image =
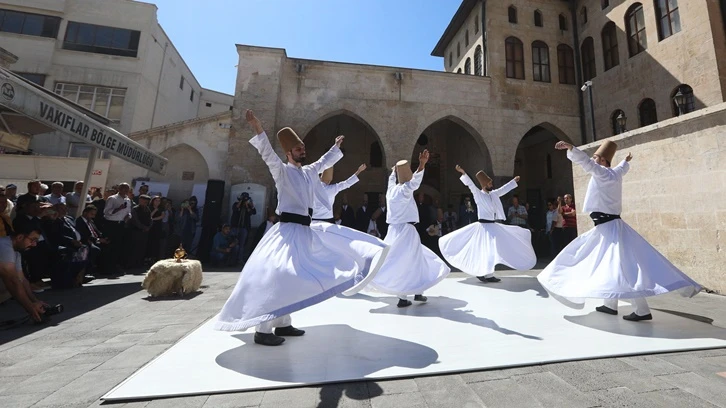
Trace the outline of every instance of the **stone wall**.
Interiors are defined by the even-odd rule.
[[[726,103],[724,103],[610,138],[620,146],[613,163],[623,159],[630,151],[633,155],[630,172],[624,177],[622,218],[679,268],[702,285],[721,294],[726,293],[726,205],[726,137]],[[581,209],[589,177],[579,166],[573,166],[576,205]],[[594,226],[587,215],[578,213],[578,229],[581,234]],[[596,142],[580,147],[591,155],[600,143]]]

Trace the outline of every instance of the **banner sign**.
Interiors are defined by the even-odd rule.
[[[67,104],[60,99],[54,98],[36,89],[10,74],[0,71],[0,104],[23,114],[38,122],[64,133],[76,140],[109,153],[126,161],[163,175],[167,160],[113,129],[100,123]]]

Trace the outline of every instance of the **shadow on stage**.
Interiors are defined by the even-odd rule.
[[[434,349],[420,344],[358,330],[342,324],[306,327],[306,334],[300,338],[288,337],[282,347],[261,347],[253,343],[254,333],[243,333],[232,336],[245,344],[220,354],[216,359],[216,363],[220,366],[247,376],[278,382],[310,384],[359,380],[369,375],[391,367],[403,367],[411,369],[422,369],[437,363],[439,356]],[[257,364],[250,364],[256,360]]]
[[[618,315],[607,315],[593,310],[592,312],[586,315],[574,316],[563,316],[568,321],[575,324],[593,329],[621,335],[652,338],[679,339],[713,338],[722,340],[726,340],[726,330],[720,329],[719,332],[704,336],[702,332],[695,333],[687,327],[683,326],[683,320],[675,320],[666,314],[693,319],[692,326],[701,323],[710,325],[712,320],[701,316],[691,315],[685,316],[686,314],[667,310],[663,310],[661,314],[654,314],[652,321],[636,322],[625,321],[622,316],[631,313],[634,309],[630,307],[621,305]],[[621,299],[627,303],[627,299]]]
[[[504,290],[511,292],[520,292],[535,291],[538,297],[546,298],[550,297],[548,293],[539,282],[536,277],[524,276],[499,276],[502,282],[494,283],[484,283],[480,281],[475,277],[469,277],[465,279],[456,281],[459,283],[492,289]]]
[[[352,296],[350,298],[366,300],[379,303],[383,302],[388,303],[392,299],[392,303],[377,309],[371,309],[369,313],[376,314],[384,314],[403,315],[417,317],[435,317],[459,323],[470,324],[484,328],[493,330],[505,335],[515,335],[532,340],[542,340],[542,338],[521,333],[501,327],[493,320],[474,315],[472,310],[467,310],[463,309],[468,305],[468,302],[458,299],[441,296],[433,297],[429,295],[427,303],[423,303],[414,302],[414,305],[403,308],[398,308],[396,304],[399,300],[396,298],[382,298],[370,296],[360,293]]]

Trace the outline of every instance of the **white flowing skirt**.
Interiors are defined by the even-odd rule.
[[[629,299],[653,296],[673,291],[679,291],[683,296],[692,297],[700,291],[701,287],[670,262],[633,229],[619,218],[599,225],[572,241],[538,276],[538,280],[546,290],[563,303],[573,308],[582,308],[586,298],[608,299],[613,298]]]
[[[370,286],[380,292],[398,296],[421,294],[446,277],[450,272],[449,267],[432,251],[421,244],[419,235],[414,226],[410,224],[396,224],[390,225],[384,242],[390,246],[389,253],[379,271],[371,281]]]
[[[482,223],[476,222],[441,237],[438,242],[442,254],[449,263],[464,272],[474,276],[482,276],[494,271],[495,265],[502,264],[517,270],[529,270],[535,266],[537,259],[531,243],[531,234],[529,230],[515,226],[492,223]]]
[[[214,329],[228,331],[240,331],[300,310],[345,292],[352,294],[367,284],[375,274],[387,255],[388,248],[382,241],[363,233],[333,224],[316,222],[309,227],[293,223],[278,223],[266,233],[244,266],[234,290],[224,306]]]

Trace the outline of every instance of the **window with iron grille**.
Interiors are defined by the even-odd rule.
[[[465,74],[470,75],[471,73],[471,58],[467,58],[465,62],[465,66],[464,71]]]
[[[475,75],[479,76],[483,76],[484,75],[483,70],[483,56],[482,49],[481,45],[477,45],[474,56],[474,71]]]

